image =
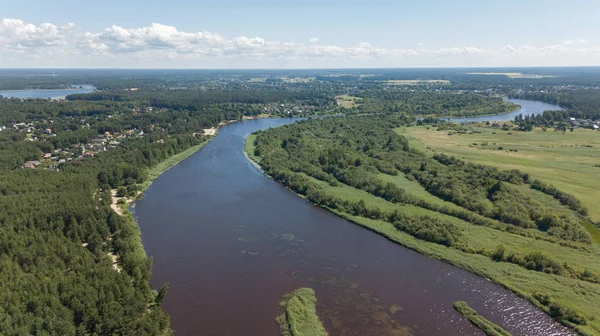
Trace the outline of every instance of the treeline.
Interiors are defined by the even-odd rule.
[[[246,104],[287,103],[302,103],[314,106],[323,106],[332,105],[334,101],[330,92],[307,88],[307,89],[294,91],[282,89],[274,91],[262,90],[216,90],[210,91],[188,90],[164,90],[142,91],[115,91],[97,92],[86,94],[75,94],[67,96],[67,100],[112,101],[124,102],[127,101],[138,101],[147,102],[148,105],[163,108],[197,110],[207,104]]]
[[[385,90],[379,89],[370,89],[356,94],[363,99],[362,104],[358,107],[359,111],[363,113],[381,113],[392,114],[403,113],[415,115],[436,115],[441,117],[448,116],[467,116],[500,114],[510,112],[518,108],[515,104],[505,101],[499,97],[493,97],[482,94],[470,92],[439,92],[421,89],[421,90],[401,88],[390,88]]]

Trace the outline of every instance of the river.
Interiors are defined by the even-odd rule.
[[[492,121],[511,121],[520,114],[527,115],[535,115],[540,114],[547,110],[563,110],[560,106],[537,101],[518,99],[504,99],[507,101],[521,106],[520,108],[512,112],[498,115],[475,117],[469,117],[449,118],[450,121],[461,122],[469,122]],[[447,117],[442,119],[447,120]]]
[[[317,311],[331,335],[483,335],[451,307],[455,300],[464,300],[481,314],[516,335],[569,335],[574,334],[526,301],[483,278],[404,248],[309,203],[265,176],[247,160],[243,153],[244,138],[254,131],[290,123],[294,119],[259,119],[234,123],[222,127],[217,137],[198,152],[161,175],[145,192],[143,199],[135,203],[135,215],[141,229],[145,249],[154,261],[151,283],[155,289],[167,281],[171,285],[163,306],[170,315],[177,335],[279,335],[278,327],[274,322],[282,294],[306,285],[315,289],[318,298]]]
[[[7,98],[43,98],[41,99],[56,98],[63,97],[72,94],[80,94],[93,92],[95,90],[94,86],[90,85],[74,85],[73,88],[65,89],[32,90],[14,90],[0,91],[0,96]]]

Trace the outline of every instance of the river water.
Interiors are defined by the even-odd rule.
[[[493,121],[511,121],[520,114],[527,115],[535,115],[540,114],[547,110],[562,110],[561,106],[541,102],[528,100],[518,99],[504,99],[513,103],[521,106],[521,108],[509,113],[498,115],[487,116],[477,117],[472,117],[450,118],[451,121],[460,122],[470,122]]]
[[[141,229],[145,250],[154,260],[152,284],[155,289],[167,281],[171,286],[163,306],[170,315],[177,335],[278,335],[278,327],[274,321],[282,294],[305,285],[315,290],[318,298],[317,311],[330,335],[483,335],[451,307],[455,300],[465,300],[483,316],[501,325],[515,335],[569,335],[573,334],[524,300],[483,278],[399,246],[374,233],[348,222],[312,205],[265,176],[247,160],[243,153],[244,138],[252,132],[293,122],[293,119],[259,119],[235,123],[221,127],[218,136],[198,152],[161,175],[146,191],[143,199],[135,203],[135,215]]]
[[[95,88],[91,85],[76,85],[72,88],[68,89],[60,89],[38,90],[16,90],[0,91],[0,96],[7,98],[42,98],[42,99],[63,97],[72,94],[77,94],[88,93],[93,92]]]

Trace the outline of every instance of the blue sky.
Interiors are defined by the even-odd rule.
[[[600,1],[515,1],[456,1],[324,0],[284,1],[267,0],[173,1],[107,0],[95,2],[66,0],[52,1],[3,0],[0,13],[0,67],[147,67],[170,68],[260,68],[355,67],[513,66],[584,65],[600,65],[600,21],[596,18],[600,10]]]

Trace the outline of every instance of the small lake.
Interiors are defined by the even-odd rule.
[[[73,88],[65,89],[36,90],[14,90],[0,91],[0,96],[7,98],[36,98],[43,99],[63,97],[72,94],[80,94],[93,92],[95,89],[95,87],[91,85],[74,85]]]
[[[521,106],[520,109],[504,114],[487,116],[477,117],[467,117],[445,118],[441,118],[444,120],[448,120],[456,122],[470,122],[493,121],[513,121],[515,117],[520,114],[527,115],[534,115],[541,114],[547,110],[562,110],[561,106],[536,101],[517,99],[504,99],[507,101]]]
[[[465,300],[483,316],[501,325],[514,335],[575,335],[531,304],[488,280],[397,245],[374,233],[344,220],[304,200],[265,176],[247,160],[243,153],[244,139],[252,132],[293,122],[296,119],[258,119],[239,122],[223,126],[217,137],[198,152],[161,175],[146,191],[134,208],[146,251],[153,259],[152,286],[158,288],[167,281],[170,288],[163,306],[170,315],[177,335],[279,335],[279,329],[274,321],[282,294],[306,285],[316,290],[318,313],[330,335],[483,335],[452,308],[453,301]]]

